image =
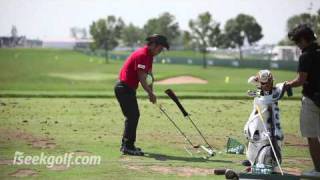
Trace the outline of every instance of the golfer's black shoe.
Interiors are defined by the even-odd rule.
[[[141,148],[137,147],[134,146],[133,149],[135,149],[137,151],[143,152]],[[121,153],[123,150],[124,146],[121,146],[120,149]]]
[[[251,166],[251,162],[248,160],[243,160],[242,163],[243,166],[248,166],[246,167]]]
[[[141,151],[142,153],[142,149],[138,147],[137,148],[134,144],[133,146],[134,147],[129,149],[135,149],[137,151]],[[124,145],[121,145],[120,150],[122,153]]]
[[[141,148],[134,146],[133,148],[138,151],[143,152]]]
[[[143,152],[133,148],[128,148],[124,146],[125,147],[123,147],[119,150],[125,155],[142,156],[144,156],[144,153]]]

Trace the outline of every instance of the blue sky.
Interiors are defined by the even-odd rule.
[[[88,28],[91,23],[97,19],[111,15],[120,16],[127,23],[131,22],[136,25],[142,27],[148,19],[153,18],[164,12],[168,12],[174,15],[179,23],[181,29],[188,30],[188,20],[194,19],[201,13],[208,11],[212,14],[214,19],[223,25],[228,19],[233,18],[240,13],[244,13],[254,16],[263,29],[264,38],[258,44],[269,43],[276,43],[286,35],[286,21],[290,16],[304,12],[308,12],[315,13],[320,7],[320,0],[160,0],[156,1],[146,0],[49,0],[0,0],[0,36],[9,35],[12,25],[16,25],[18,30],[19,35],[26,35],[27,37],[45,39],[62,39],[70,37],[70,27],[76,26]],[[312,2],[313,8],[309,9]]]

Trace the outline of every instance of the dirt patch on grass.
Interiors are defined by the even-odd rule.
[[[298,176],[300,176],[302,172],[301,169],[297,168],[291,168],[287,167],[289,168],[283,168],[283,171],[286,173]]]
[[[206,80],[190,76],[177,76],[179,77],[175,77],[164,79],[165,80],[156,81],[155,84],[165,85],[174,84],[206,84],[209,82]]]
[[[22,130],[12,130],[0,128],[0,139],[3,139],[9,141],[21,140],[27,142],[27,144],[33,147],[33,148],[48,149],[52,149],[56,147],[56,143],[55,143],[53,138],[49,138],[37,137],[30,133]]]
[[[13,164],[13,160],[10,160],[0,159],[0,165],[12,165]]]
[[[127,156],[121,156],[119,160],[121,162],[129,162],[131,159]]]
[[[50,170],[55,171],[64,171],[69,169],[70,167],[71,166],[67,167],[69,166],[63,164],[59,164],[59,165],[56,164],[51,167],[46,167]]]
[[[131,170],[141,171],[139,172],[141,172],[145,170],[145,167],[143,166],[138,166],[130,165],[125,168],[127,168]]]
[[[305,141],[302,137],[292,134],[286,134],[285,136],[285,140],[284,142],[285,146],[292,146],[296,147],[307,148],[308,146],[307,142],[305,142]]]
[[[39,175],[38,174],[38,172],[34,170],[30,169],[18,169],[18,170],[14,172],[9,174],[10,176],[19,177],[35,176]]]
[[[293,158],[286,158],[282,159],[285,160],[283,161],[289,164],[293,164],[306,165],[312,165],[311,159],[304,158],[300,158],[297,157]]]
[[[189,177],[192,176],[202,176],[213,175],[213,169],[206,168],[190,167],[179,167],[161,166],[156,165],[148,166],[142,166],[132,165],[128,165],[127,168],[131,170],[142,171],[140,172],[150,171],[162,174],[175,174],[179,176]]]
[[[32,141],[32,147],[36,148],[47,149],[52,149],[56,147],[56,144],[55,143],[50,141],[50,139],[40,139]]]

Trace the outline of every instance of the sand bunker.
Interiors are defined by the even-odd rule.
[[[165,85],[174,84],[206,84],[209,82],[206,80],[190,76],[177,76],[179,77],[175,77],[164,79],[165,80],[156,81],[155,84]]]

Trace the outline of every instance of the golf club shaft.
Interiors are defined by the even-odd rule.
[[[189,120],[200,135],[206,144],[211,149],[213,149],[211,145],[208,142],[204,136],[195,124],[180,102],[178,98],[174,92],[170,89],[167,89],[165,92],[176,104],[180,110],[183,114],[184,117],[189,119]]]
[[[280,163],[274,148],[273,144],[269,135],[268,133],[267,136],[268,139],[273,152],[276,159],[276,161],[279,167],[281,174],[284,175],[283,171],[281,167]],[[257,110],[260,117],[260,119],[262,122],[264,128],[267,133],[268,131],[264,123],[263,117],[262,116],[261,111],[258,105],[257,106]]]
[[[190,117],[189,115],[187,116],[186,116],[190,121],[194,127],[200,135],[204,141],[209,147],[210,149],[214,149],[212,147],[208,142],[204,136],[198,128]]]
[[[166,114],[164,115],[168,118],[169,122],[170,120],[171,122],[176,128],[179,132],[191,146],[194,147],[193,143],[192,143],[182,131],[177,125],[169,116],[164,109],[160,106],[159,107],[160,111],[164,114]]]

